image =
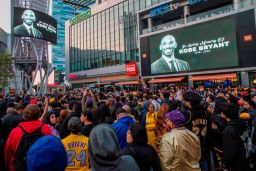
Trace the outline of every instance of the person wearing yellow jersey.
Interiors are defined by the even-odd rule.
[[[148,113],[146,115],[146,127],[148,139],[148,144],[152,145],[156,150],[157,139],[155,131],[156,131],[156,126],[155,122],[156,123],[155,119],[157,114],[155,111],[154,104],[152,103],[149,104]]]
[[[62,142],[64,146],[67,153],[68,159],[68,164],[65,171],[87,171],[89,170],[88,153],[88,137],[85,136],[80,133],[80,132],[82,125],[82,124],[79,118],[77,117],[72,117],[68,122],[68,128],[71,133],[70,135],[63,139],[62,138]]]

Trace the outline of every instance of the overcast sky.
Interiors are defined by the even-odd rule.
[[[4,29],[6,32],[10,33],[11,21],[10,8],[10,4],[11,0],[0,0],[1,1],[0,4],[0,28]]]

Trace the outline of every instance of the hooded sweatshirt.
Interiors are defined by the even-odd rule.
[[[113,124],[113,126],[116,131],[118,139],[119,144],[121,148],[122,149],[126,147],[127,147],[126,133],[127,133],[129,126],[132,123],[134,123],[134,121],[132,117],[128,116],[123,116],[125,117],[120,118],[118,121]]]
[[[117,137],[115,132],[111,125],[105,124],[101,124],[97,126],[96,126],[92,131],[89,138],[89,158],[91,166],[91,167],[90,171],[139,171],[139,169],[136,163],[132,157],[130,156],[122,156],[121,154],[121,150],[119,146]]]
[[[222,135],[223,151],[223,162],[224,168],[234,170],[234,171],[239,170],[247,170],[246,153],[243,142],[241,138],[242,135],[246,129],[246,125],[244,121],[241,119],[235,119],[228,122],[226,127],[223,131]]]
[[[8,166],[7,170],[14,171],[13,164],[12,165],[14,158],[15,154],[20,141],[23,135],[23,131],[19,127],[15,127],[11,132],[8,138],[5,149],[5,164],[6,168]],[[40,127],[42,123],[40,120],[35,120],[37,121],[25,121],[20,123],[19,126],[23,127],[24,130],[29,133],[33,133],[35,131]],[[51,135],[52,133],[48,125],[44,124],[41,129],[42,133],[45,135]]]

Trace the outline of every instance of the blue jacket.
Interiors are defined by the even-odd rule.
[[[126,134],[128,130],[130,124],[135,122],[134,121],[133,118],[129,116],[125,116],[121,118],[116,122],[111,125],[114,127],[114,128],[117,134],[119,144],[121,149],[125,148],[127,145]]]

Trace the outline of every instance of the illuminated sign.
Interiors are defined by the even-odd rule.
[[[131,62],[133,63],[126,64],[126,74],[129,75],[136,75],[137,71],[135,70],[137,70],[137,66],[136,62]]]
[[[179,7],[179,3],[174,0],[171,2],[173,3],[170,3],[164,4],[150,10],[150,17],[154,17],[160,15],[164,15],[164,14],[169,12],[172,11],[177,10]]]
[[[71,24],[69,25],[73,25],[78,23],[86,19],[91,16],[91,11],[89,10],[87,11],[86,11],[78,15],[71,19],[70,19],[69,23]]]
[[[208,0],[189,0],[189,4],[191,5],[196,4],[202,2],[206,2]]]
[[[77,77],[77,75],[75,74],[70,74],[69,77],[71,79],[76,79]]]

